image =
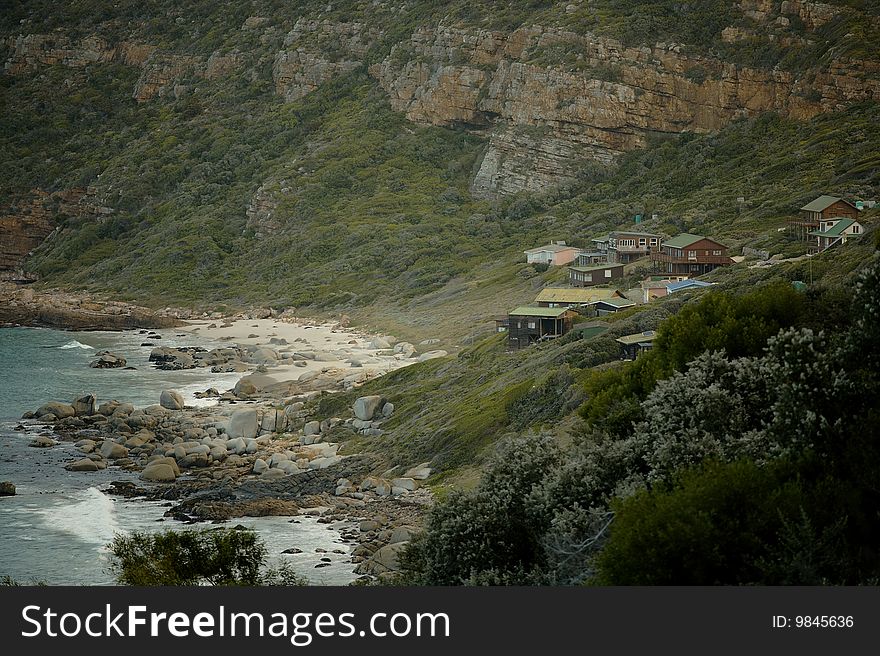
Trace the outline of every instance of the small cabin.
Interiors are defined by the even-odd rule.
[[[635,302],[622,297],[615,297],[595,301],[589,304],[590,313],[596,316],[602,316],[614,313],[637,306]]]
[[[599,264],[601,265],[583,266],[572,266],[568,268],[569,278],[569,283],[575,287],[585,287],[604,284],[617,280],[623,277],[624,273],[624,264]]]
[[[523,348],[535,343],[557,338],[565,334],[571,330],[576,313],[566,308],[549,308],[529,306],[521,306],[509,311],[506,329],[508,336],[508,347],[513,350]]]
[[[620,346],[620,356],[621,360],[633,360],[641,353],[650,350],[653,346],[653,342],[656,337],[656,331],[644,331],[644,332],[623,336],[616,340]]]
[[[716,283],[712,283],[705,281],[691,279],[688,279],[676,282],[672,282],[667,285],[667,293],[672,294],[677,292],[705,288],[713,286]]]
[[[563,241],[557,242],[552,242],[548,245],[524,251],[527,263],[532,264],[543,264],[556,266],[560,266],[568,264],[574,261],[581,250],[568,245]]]

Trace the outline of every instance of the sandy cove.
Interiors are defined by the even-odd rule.
[[[190,368],[211,365],[213,372],[241,371],[242,377],[233,389],[218,394],[216,406],[203,397],[197,407],[174,390],[163,391],[158,404],[141,408],[88,395],[70,402],[50,402],[24,417],[23,430],[42,430],[51,425],[55,438],[75,443],[83,457],[66,465],[69,470],[87,473],[112,466],[137,473],[143,483],[123,482],[114,485],[114,493],[175,501],[168,515],[188,522],[249,516],[315,514],[325,523],[346,520],[357,525],[342,537],[352,545],[351,557],[357,573],[382,579],[395,573],[398,553],[418,529],[432,496],[422,483],[433,473],[427,463],[412,463],[386,471],[381,454],[345,452],[346,436],[382,434],[383,424],[393,416],[395,406],[379,396],[359,397],[349,410],[331,418],[319,416],[319,400],[323,394],[354,389],[375,377],[418,361],[446,355],[431,339],[417,347],[388,336],[370,336],[327,323],[277,318],[191,321],[174,329],[203,337],[209,345],[227,342],[229,347],[192,350],[159,347],[155,349],[171,358],[155,363],[162,368]],[[43,434],[32,446],[52,447],[53,440]]]

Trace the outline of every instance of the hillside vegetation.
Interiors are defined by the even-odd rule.
[[[390,107],[387,95],[366,70],[404,36],[436,21],[506,30],[534,23],[608,35],[636,44],[668,39],[727,58],[718,35],[723,26],[751,21],[718,0],[689,3],[604,1],[571,5],[550,2],[396,3],[301,3],[296,11],[282,2],[224,3],[198,2],[184,10],[169,2],[73,3],[11,3],[0,24],[5,35],[56,32],[66,38],[144,41],[178,55],[207,57],[213,53],[235,53],[245,61],[242,75],[182,80],[181,89],[144,103],[131,98],[139,71],[116,61],[82,66],[42,65],[33,74],[0,76],[3,103],[0,196],[14,207],[36,189],[88,188],[109,215],[54,216],[61,229],[26,263],[49,286],[78,287],[157,305],[180,303],[208,309],[261,305],[304,308],[304,313],[345,314],[402,334],[431,336],[432,325],[455,339],[484,329],[489,318],[531,298],[544,279],[518,265],[522,250],[555,237],[585,246],[595,234],[630,223],[634,214],[661,216],[646,229],[711,233],[737,248],[746,244],[794,255],[798,249],[775,231],[796,208],[822,191],[870,198],[878,183],[878,108],[870,102],[802,123],[770,114],[736,122],[716,134],[659,135],[646,149],[627,154],[611,169],[585,161],[577,180],[543,194],[527,193],[490,200],[473,198],[468,188],[487,141],[479,132],[414,124]],[[356,21],[381,31],[358,65],[288,103],[275,92],[271,58],[296,20],[309,17],[332,21]],[[873,3],[841,2],[842,14],[816,31],[815,45],[841,54],[833,25],[874,20]],[[262,17],[260,42],[243,25],[253,16]],[[7,56],[15,45],[12,38],[3,44]],[[270,227],[253,222],[258,213]]]

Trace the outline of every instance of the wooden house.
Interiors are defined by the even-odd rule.
[[[659,252],[651,253],[655,271],[666,274],[679,275],[700,275],[708,273],[718,267],[730,265],[734,262],[728,255],[728,247],[713,239],[703,236],[684,233],[663,242]]]
[[[662,238],[659,234],[631,231],[616,231],[608,234],[608,262],[626,264],[645,257],[660,250]]]
[[[620,356],[622,360],[633,360],[641,353],[650,350],[653,346],[653,342],[656,337],[656,331],[644,331],[644,332],[623,336],[615,340],[620,344]]]
[[[527,263],[534,264],[544,264],[556,266],[560,266],[568,264],[574,261],[580,250],[574,247],[566,245],[564,241],[553,242],[548,245],[524,251]]]
[[[820,230],[820,223],[831,219],[840,218],[856,219],[860,210],[852,203],[841,198],[827,195],[822,195],[801,208],[798,216],[788,220],[789,233],[802,240],[810,240],[812,236],[810,233]]]
[[[554,308],[527,306],[521,306],[509,311],[506,329],[508,336],[508,347],[514,350],[526,347],[535,343],[559,337],[571,330],[576,313],[566,308]]]
[[[824,219],[819,222],[819,228],[809,233],[810,237],[817,239],[810,245],[810,249],[817,252],[821,252],[839,244],[845,244],[849,237],[861,235],[864,231],[863,226],[856,220],[849,218],[833,218],[829,219]]]
[[[569,282],[572,286],[579,287],[585,287],[606,284],[623,277],[624,273],[624,264],[600,264],[589,266],[572,266],[568,268],[569,278]]]
[[[546,287],[540,291],[535,300],[535,305],[542,307],[556,308],[561,307],[574,309],[585,306],[598,300],[623,297],[618,290],[606,288],[582,288],[560,287]]]

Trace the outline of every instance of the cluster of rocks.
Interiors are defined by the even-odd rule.
[[[121,368],[126,366],[127,362],[125,358],[107,351],[101,351],[96,354],[96,359],[90,362],[89,366],[92,368]]]

